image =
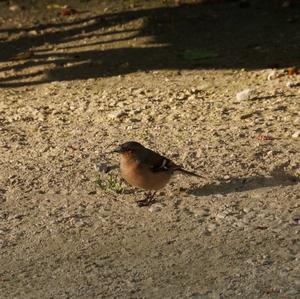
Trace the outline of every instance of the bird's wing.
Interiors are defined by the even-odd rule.
[[[142,161],[140,162],[148,166],[153,172],[166,171],[172,170],[176,165],[170,161],[170,160],[163,156],[149,149],[146,149],[146,151],[144,151],[143,155],[140,160]]]
[[[199,177],[203,177],[193,172],[185,170],[184,168],[179,165],[176,164],[167,158],[149,149],[145,149],[139,159],[142,164],[146,165],[154,172],[169,171],[173,172],[178,171],[188,175]]]

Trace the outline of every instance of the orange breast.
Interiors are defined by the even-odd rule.
[[[171,177],[171,172],[166,171],[158,172],[153,172],[148,166],[142,165],[137,161],[126,156],[121,155],[121,160],[120,167],[122,176],[131,186],[137,187],[148,190],[158,190],[164,187],[169,181]]]

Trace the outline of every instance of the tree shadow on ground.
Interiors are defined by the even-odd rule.
[[[300,183],[300,178],[290,174],[283,172],[273,173],[270,177],[261,176],[257,176],[241,178],[234,178],[229,181],[221,180],[218,181],[218,184],[214,183],[208,184],[203,186],[191,188],[186,192],[195,196],[204,196],[220,194],[224,195],[232,193],[249,191],[268,187],[287,186],[294,185]]]
[[[299,67],[300,57],[298,45],[300,28],[299,15],[297,14],[298,4],[291,8],[284,9],[280,0],[263,1],[253,0],[247,8],[241,8],[235,0],[216,5],[200,3],[175,7],[163,7],[151,9],[143,9],[85,17],[79,15],[74,21],[42,24],[25,28],[0,29],[0,33],[13,37],[2,40],[0,50],[0,72],[8,72],[0,80],[0,87],[31,85],[46,82],[94,78],[122,75],[138,71],[148,71],[164,69],[176,70],[189,69],[256,69],[294,66]],[[209,54],[202,58],[185,57],[186,50],[195,50]],[[22,52],[29,57],[22,58]]]

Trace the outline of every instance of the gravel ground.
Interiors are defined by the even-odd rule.
[[[246,7],[237,1],[175,6],[169,2],[117,1],[113,4],[103,1],[67,1],[73,9],[47,7],[52,1],[35,1],[7,3],[2,1],[0,5],[0,236],[0,298],[282,298],[300,298],[300,76],[292,67],[299,67],[299,7],[297,3],[284,8],[281,1],[253,1]],[[166,188],[159,193],[156,203],[149,207],[139,208],[135,202],[143,197],[143,191],[131,188],[121,181],[117,168],[106,174],[98,171],[99,165],[118,165],[117,157],[108,153],[115,145],[128,140],[138,141],[202,175],[203,179],[176,175]],[[184,59],[186,49],[200,49],[200,59]]]

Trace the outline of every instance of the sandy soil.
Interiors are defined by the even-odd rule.
[[[218,1],[175,6],[169,1],[68,1],[72,10],[53,6],[51,1],[0,2],[0,284],[0,298],[300,298],[300,77],[290,67],[299,68],[300,16],[298,3],[282,8],[282,1],[252,1],[247,4],[235,1]],[[117,165],[117,157],[107,153],[117,144],[129,140],[137,140],[204,176],[203,180],[179,175],[158,195],[156,203],[149,207],[139,208],[135,202],[143,197],[143,192],[130,187],[120,180],[117,168],[108,174],[98,172],[99,164]],[[235,94],[248,88],[252,90],[249,99],[237,99]]]

